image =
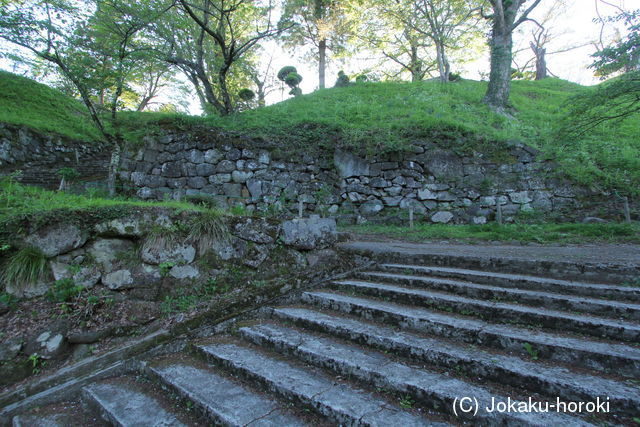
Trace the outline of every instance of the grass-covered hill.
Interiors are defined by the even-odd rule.
[[[30,79],[0,70],[0,122],[18,125],[24,125],[43,132],[52,132],[75,139],[87,141],[94,141],[99,139],[99,133],[90,120],[83,104],[57,90],[36,82]]]
[[[485,150],[500,147],[504,141],[520,140],[538,148],[551,157],[557,158],[562,168],[581,183],[632,194],[640,192],[640,116],[636,115],[622,122],[602,124],[579,138],[560,137],[559,129],[570,120],[566,112],[574,97],[593,89],[558,79],[547,79],[539,82],[513,81],[511,100],[515,111],[513,119],[492,113],[481,101],[486,89],[486,82],[466,81],[444,84],[434,81],[415,83],[365,83],[343,88],[326,89],[266,107],[248,111],[227,117],[200,117],[151,113],[126,113],[121,115],[126,128],[151,132],[167,125],[185,129],[214,127],[243,133],[253,137],[263,137],[276,142],[281,150],[312,150],[316,148],[331,148],[335,145],[351,146],[361,151],[376,152],[402,149],[415,139],[434,138],[466,149],[479,147]],[[0,122],[23,124],[45,131],[51,131],[74,137],[99,138],[79,103],[46,86],[3,72],[0,76]]]

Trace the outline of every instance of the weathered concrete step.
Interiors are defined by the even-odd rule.
[[[380,264],[379,269],[388,272],[410,274],[420,274],[429,276],[463,280],[481,284],[489,284],[495,286],[523,288],[533,290],[584,296],[589,297],[613,299],[630,302],[640,302],[640,287],[619,286],[571,281],[525,275],[500,273],[456,268],[399,264]]]
[[[640,304],[632,304],[623,302],[572,296],[546,292],[492,286],[454,280],[421,276],[380,272],[359,272],[356,277],[363,280],[383,282],[430,289],[454,293],[475,298],[488,299],[498,299],[551,309],[583,312],[599,316],[636,320],[640,320]]]
[[[510,413],[489,412],[492,400],[507,402],[507,398],[483,388],[440,374],[398,363],[379,353],[363,350],[356,347],[339,343],[333,340],[304,333],[293,329],[271,324],[264,324],[240,329],[241,334],[247,339],[259,345],[272,347],[284,353],[298,357],[308,363],[334,371],[342,375],[349,375],[376,386],[397,393],[408,393],[426,406],[450,415],[454,415],[454,402],[462,396],[472,396],[477,399],[480,407],[477,413],[464,414],[461,410],[459,416],[464,420],[488,424],[544,426],[551,425],[587,425],[582,420],[558,414],[547,414],[543,415],[528,413]]]
[[[248,348],[233,344],[213,344],[198,347],[209,360],[252,380],[261,383],[270,390],[297,403],[311,407],[334,422],[356,425],[387,426],[391,425],[406,426],[437,425],[427,419],[394,406],[388,402],[371,394],[344,384],[337,383],[331,378],[301,368],[291,363],[282,361]]]
[[[230,380],[218,375],[207,369],[199,368],[182,362],[166,366],[146,368],[151,376],[157,378],[177,393],[193,402],[199,410],[217,424],[232,426],[304,426],[303,422],[292,415],[277,401],[256,393]]]
[[[542,394],[551,397],[557,396],[564,400],[589,401],[610,401],[614,414],[634,416],[640,412],[640,387],[633,387],[622,382],[594,376],[577,373],[562,367],[532,362],[518,357],[494,353],[463,345],[453,344],[445,340],[419,336],[415,334],[379,325],[374,325],[353,319],[321,313],[317,311],[301,308],[276,308],[271,312],[274,318],[294,323],[295,325],[352,341],[358,344],[367,345],[383,351],[389,351],[415,361],[450,369],[455,367],[469,377],[478,378]]]
[[[98,410],[104,419],[116,426],[132,426],[168,427],[187,426],[175,414],[165,409],[159,400],[142,391],[133,384],[125,382],[111,383],[103,382],[84,387],[82,391],[83,398],[92,406]]]
[[[488,248],[457,244],[391,242],[351,241],[339,244],[340,249],[376,260],[381,263],[412,264],[477,270],[540,276],[568,280],[588,281],[595,283],[608,283],[616,285],[629,281],[637,280],[640,275],[640,263],[633,257],[637,250],[631,250],[632,254],[621,259],[610,256],[599,257],[583,256],[585,251],[575,251],[570,248],[555,246],[548,246],[541,248],[521,246],[499,245]],[[592,251],[597,252],[599,248],[594,247]]]
[[[525,347],[529,345],[538,357],[624,376],[637,377],[640,373],[640,349],[624,345],[589,340],[530,330],[509,325],[492,324],[477,319],[461,318],[434,312],[427,309],[408,306],[326,292],[304,292],[301,297],[304,302],[320,307],[360,316],[368,319],[382,321],[386,323],[431,334],[442,337],[455,339],[468,343],[507,350],[518,354],[529,355]]]
[[[54,413],[55,414],[37,415],[19,415],[14,417],[12,423],[12,427],[83,427],[87,425],[85,420],[79,420],[76,414]],[[92,426],[108,426],[108,424],[96,419],[92,419],[90,422]]]
[[[383,298],[387,298],[400,302],[423,306],[465,314],[475,315],[494,322],[502,322],[504,318],[514,322],[525,324],[538,324],[544,328],[557,329],[591,335],[596,337],[634,342],[640,342],[640,325],[632,323],[569,313],[541,308],[522,306],[515,304],[485,301],[443,293],[356,280],[342,280],[332,282],[327,286],[344,291],[354,291],[364,294]]]

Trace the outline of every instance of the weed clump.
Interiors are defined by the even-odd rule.
[[[28,246],[18,250],[18,251],[9,257],[2,270],[0,277],[7,287],[23,290],[30,284],[38,283],[45,275],[47,271],[48,263],[46,256],[38,249],[34,247]]]

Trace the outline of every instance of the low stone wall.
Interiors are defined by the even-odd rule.
[[[121,178],[137,188],[137,196],[146,199],[182,198],[186,196],[206,195],[217,199],[220,204],[244,204],[249,211],[297,211],[300,202],[304,211],[334,215],[343,214],[367,217],[392,214],[394,210],[412,210],[417,214],[434,223],[484,223],[495,217],[497,202],[500,206],[507,222],[520,212],[533,211],[544,213],[558,212],[573,206],[577,197],[588,193],[556,174],[553,162],[538,159],[536,150],[521,144],[513,144],[498,163],[477,152],[463,157],[441,143],[417,140],[408,152],[362,157],[340,150],[315,158],[307,154],[296,159],[273,159],[272,151],[251,140],[218,135],[207,140],[185,133],[168,133],[159,137],[147,137],[144,148],[126,157],[122,165]]]
[[[61,222],[53,221],[42,226],[27,223],[24,235],[16,236],[11,243],[14,248],[33,246],[46,257],[48,270],[38,283],[5,283],[2,291],[22,299],[12,308],[0,301],[0,330],[6,331],[0,339],[0,387],[31,375],[45,360],[49,368],[71,357],[78,359],[86,357],[110,342],[189,320],[189,316],[211,313],[213,319],[258,306],[266,300],[351,267],[348,260],[333,249],[337,236],[335,220],[318,218],[298,219],[284,222],[265,218],[225,216],[220,220],[195,211],[179,211],[156,208],[135,208],[118,212],[108,209],[76,215],[71,213]],[[60,296],[69,291],[74,293],[69,299]],[[16,252],[4,252],[7,258]]]
[[[101,153],[104,149],[96,144],[84,143],[52,134],[43,134],[26,127],[16,126],[0,123],[0,168],[36,161],[49,161],[58,160],[62,162],[71,162],[90,154]]]

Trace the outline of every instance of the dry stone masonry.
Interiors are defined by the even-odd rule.
[[[0,123],[0,176],[7,175],[21,171],[17,178],[21,183],[36,185],[52,189],[58,188],[60,177],[57,172],[62,168],[66,167],[76,169],[83,180],[93,180],[97,181],[105,178],[107,174],[107,168],[110,152],[101,143],[91,143],[74,140],[51,133],[44,134],[22,126],[17,126]]]
[[[412,209],[416,214],[434,223],[464,223],[483,224],[494,217],[497,203],[501,205],[503,216],[508,220],[523,212],[558,212],[574,205],[577,198],[589,192],[576,187],[554,173],[554,163],[537,158],[537,151],[521,144],[512,144],[501,162],[494,161],[478,152],[463,157],[442,144],[426,141],[416,141],[409,152],[382,154],[366,158],[341,150],[314,157],[307,154],[298,158],[276,159],[268,144],[221,135],[204,138],[188,134],[168,133],[159,137],[147,137],[143,148],[124,159],[121,171],[121,178],[132,183],[140,197],[146,199],[180,198],[203,195],[215,198],[221,205],[242,203],[249,211],[297,211],[300,202],[305,212],[327,215],[351,214],[351,218],[387,216]]]

